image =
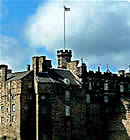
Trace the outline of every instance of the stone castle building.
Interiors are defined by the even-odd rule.
[[[29,64],[27,66],[27,70],[20,72],[13,72],[9,69],[7,65],[0,65],[0,139],[3,140],[74,140],[95,140],[99,139],[108,140],[130,140],[130,71],[126,72],[124,70],[120,70],[118,74],[111,73],[108,68],[105,73],[100,72],[100,66],[96,72],[88,71],[86,64],[82,62],[80,66],[78,60],[73,61],[71,60],[72,54],[71,50],[57,50],[58,64],[58,68],[52,68],[51,60],[47,60],[45,56],[36,56],[32,58],[32,71]]]

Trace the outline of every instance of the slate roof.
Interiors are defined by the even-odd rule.
[[[32,71],[22,71],[24,72],[19,72],[11,73],[7,74],[7,80],[19,80],[23,78],[31,72]],[[0,80],[1,80],[1,79],[0,78]]]
[[[64,79],[68,79],[70,80],[70,84],[73,85],[80,85],[79,81],[78,81],[70,70],[62,69],[58,69],[52,68],[47,71],[49,72],[42,72],[38,74],[38,79],[40,83],[59,83],[64,84]]]
[[[68,79],[70,80],[70,84],[73,85],[80,85],[80,83],[76,78],[73,73],[69,70],[63,69],[50,68],[49,70],[48,68],[48,72],[40,72],[37,77],[39,82],[42,83],[52,83],[61,84],[65,84],[64,81],[64,79]],[[19,80],[23,78],[29,74],[29,73],[33,71],[22,71],[24,72],[19,72],[11,73],[7,74],[7,81],[14,80]],[[1,82],[1,77],[0,80]]]

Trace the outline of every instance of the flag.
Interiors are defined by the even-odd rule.
[[[68,8],[64,6],[64,10],[66,11],[70,11],[70,8]]]

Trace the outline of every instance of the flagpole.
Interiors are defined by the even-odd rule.
[[[65,32],[65,5],[64,8],[64,51],[66,47],[66,43]]]

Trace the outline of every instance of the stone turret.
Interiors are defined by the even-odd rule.
[[[39,57],[35,56],[33,57],[32,58],[32,64],[34,72],[34,75],[37,75],[39,71]]]
[[[67,63],[71,62],[72,52],[72,50],[59,50],[57,51],[58,63],[58,68],[62,68],[66,69],[67,65]]]

